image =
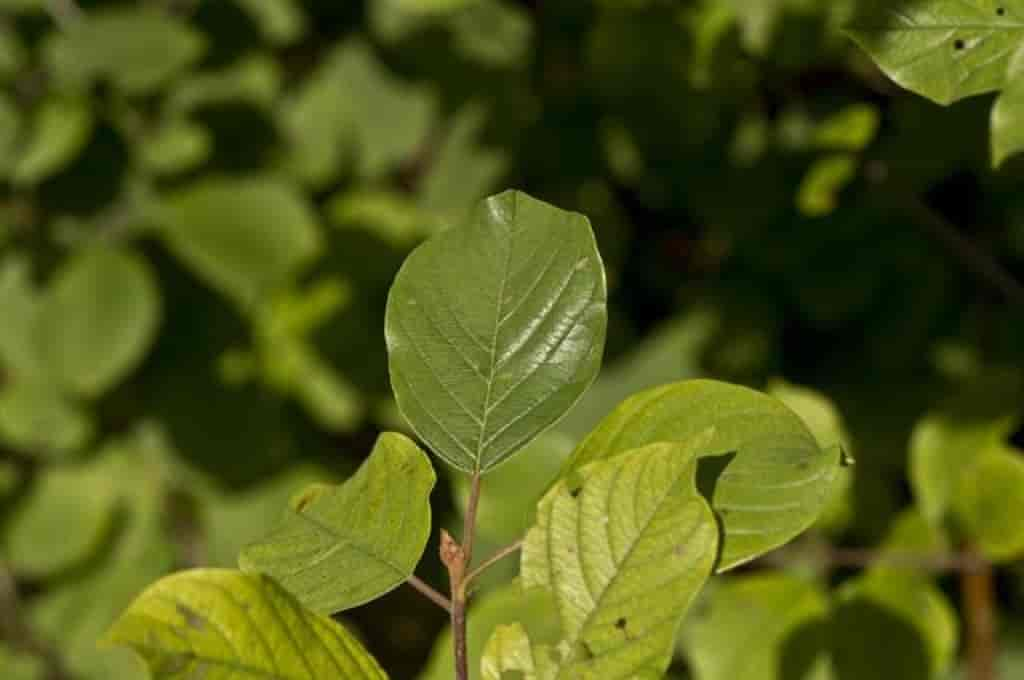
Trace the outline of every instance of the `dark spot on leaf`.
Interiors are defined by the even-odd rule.
[[[677,556],[681,556],[685,555],[686,551],[686,545],[680,544],[674,547],[674,552]]]
[[[571,497],[576,498],[578,497],[582,490],[582,487],[576,487],[578,488],[571,489],[569,493],[570,493]]]
[[[954,46],[956,50],[963,50],[966,46],[965,42],[963,40],[959,39],[954,42]]]
[[[797,463],[797,468],[801,470],[805,470],[809,468],[810,464],[806,461],[799,461],[801,462]]]
[[[615,627],[620,630],[624,630],[627,625],[627,619],[620,617],[615,623]]]
[[[998,7],[996,10],[997,15],[1002,16],[1006,15],[1006,11],[1004,7]]]
[[[180,602],[176,604],[176,609],[180,615],[184,618],[186,625],[198,631],[203,631],[206,627],[206,619],[197,612]]]

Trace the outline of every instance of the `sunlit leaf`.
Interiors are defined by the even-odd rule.
[[[694,455],[710,457],[706,464],[709,475],[707,494],[724,528],[722,551],[716,568],[722,572],[783,544],[810,526],[827,506],[840,462],[839,449],[822,450],[800,418],[777,399],[747,388],[709,380],[691,380],[649,389],[628,399],[600,423],[575,451],[563,476],[595,460],[611,459],[631,449],[661,441],[688,441],[713,426],[715,435]]]
[[[957,487],[957,493],[953,504],[968,534],[988,557],[997,561],[1010,561],[1024,554],[1024,459],[1024,452],[1006,447],[999,447],[984,454],[962,474]]]
[[[269,577],[244,574],[228,570],[202,569],[177,573],[158,582],[143,592],[112,627],[105,638],[109,643],[129,646],[145,659],[154,679],[207,676],[271,680],[317,680],[328,677],[382,680],[387,677],[366,650],[343,626],[324,616],[310,612]]]
[[[1008,64],[1007,84],[1005,88],[993,107],[991,117],[992,162],[994,167],[999,167],[1010,157],[1024,150],[1024,43]]]
[[[248,546],[240,553],[239,562],[244,571],[266,573],[277,579],[305,605],[318,612],[333,613],[359,605],[397,587],[412,574],[424,551],[431,527],[429,496],[435,482],[435,474],[428,458],[412,441],[400,434],[384,433],[378,440],[370,457],[353,477],[329,492],[322,492],[301,507],[294,507],[281,524],[263,539]]]
[[[1019,0],[873,0],[862,4],[860,14],[849,29],[850,34],[896,83],[941,104],[948,104],[963,98],[1002,88],[1005,83],[1008,60],[1024,41],[1024,3]]]
[[[258,22],[262,31],[269,41],[275,44],[284,45],[291,44],[303,35],[307,27],[306,19],[299,5],[293,0],[234,0]]]
[[[606,321],[604,271],[588,221],[582,215],[563,211],[519,192],[509,191],[483,201],[467,222],[434,236],[410,255],[395,280],[387,304],[386,331],[391,379],[398,405],[418,435],[443,459],[462,470],[487,470],[504,460],[565,414],[594,379],[600,364]]]
[[[538,506],[538,524],[528,532],[522,555],[522,577],[525,588],[540,587],[554,594],[564,637],[555,647],[541,651],[563,677],[656,677],[667,669],[680,621],[712,571],[718,543],[718,529],[714,516],[695,485],[696,458],[711,442],[714,431],[709,429],[684,442],[654,444],[582,466],[555,485]]]

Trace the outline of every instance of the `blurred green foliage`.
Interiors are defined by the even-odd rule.
[[[230,564],[239,546],[262,533],[288,496],[316,478],[349,476],[382,428],[403,429],[387,384],[383,313],[387,290],[404,256],[423,238],[461,219],[478,198],[509,185],[590,217],[608,270],[610,322],[604,372],[583,400],[535,450],[496,472],[481,509],[481,541],[505,542],[526,524],[533,508],[519,495],[504,513],[487,505],[521,488],[539,496],[569,447],[628,394],[675,379],[707,375],[770,389],[808,422],[821,444],[839,443],[857,459],[816,530],[789,550],[784,573],[739,573],[710,590],[680,641],[675,676],[705,680],[736,675],[720,662],[754,621],[731,610],[780,611],[757,645],[743,648],[766,678],[959,678],[965,610],[953,576],[916,569],[844,569],[819,558],[824,546],[934,553],[973,543],[997,566],[1000,660],[1005,678],[1024,672],[1024,460],[1020,451],[1024,344],[1024,165],[1020,159],[1021,37],[1011,25],[1024,11],[1016,0],[898,0],[887,7],[921,23],[937,15],[958,23],[957,35],[902,37],[900,19],[853,0],[159,0],[0,0],[0,670],[15,678],[143,679],[143,668],[126,652],[96,649],[96,638],[141,588],[176,567]],[[443,620],[407,588],[345,616],[393,677],[444,677],[443,642],[425,663]],[[433,494],[435,517],[455,527],[465,490],[447,477]],[[516,594],[498,591],[476,603],[487,622],[510,622]],[[941,103],[995,90],[944,108],[893,85],[871,58],[898,83]],[[441,570],[429,547],[423,578],[440,584]],[[971,78],[950,84],[951,48]],[[473,649],[482,650],[488,630],[474,628]]]

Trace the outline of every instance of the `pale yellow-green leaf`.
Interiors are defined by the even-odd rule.
[[[329,618],[306,610],[296,599],[267,576],[242,574],[231,570],[197,569],[168,576],[145,590],[114,624],[105,637],[106,642],[132,647],[147,663],[154,680],[188,677],[230,678],[234,680],[319,680],[326,678],[345,678],[349,680],[382,680],[387,677],[373,658],[345,628]]]
[[[994,104],[991,114],[991,149],[993,166],[997,168],[1010,157],[1024,150],[1024,43],[1009,62],[1006,86]]]
[[[522,555],[523,587],[549,590],[557,605],[563,636],[557,645],[537,651],[552,660],[553,678],[656,677],[667,669],[680,622],[712,571],[718,545],[718,527],[709,506],[697,490],[695,480],[697,454],[711,443],[714,433],[709,429],[686,441],[653,444],[579,467],[557,483],[538,505],[538,524],[528,532]]]
[[[320,492],[301,507],[292,507],[282,523],[262,539],[246,547],[239,556],[239,563],[244,571],[266,573],[277,579],[306,606],[318,612],[333,613],[362,604],[391,590],[409,578],[423,554],[431,528],[429,497],[436,478],[429,459],[412,441],[400,434],[386,432],[378,440],[369,458],[354,476],[328,493]]]
[[[610,459],[631,449],[661,441],[688,441],[712,427],[715,436],[693,455],[711,457],[725,465],[709,491],[711,503],[723,525],[723,544],[717,569],[722,572],[788,542],[815,522],[830,501],[832,488],[842,460],[839,449],[822,449],[799,417],[777,399],[748,388],[711,380],[690,380],[661,386],[636,394],[622,403],[579,445],[570,460],[566,475],[595,460]]]
[[[968,535],[990,559],[1000,562],[1010,561],[1024,555],[1024,453],[1015,449],[1001,446],[988,451],[964,472],[960,478],[953,506]]]

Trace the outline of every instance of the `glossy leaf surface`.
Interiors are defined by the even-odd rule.
[[[588,221],[581,215],[564,211],[511,190],[483,201],[465,224],[434,236],[412,253],[399,272],[387,301],[386,331],[391,379],[398,405],[416,432],[436,454],[459,469],[487,471],[526,444],[568,411],[594,379],[601,361],[606,323],[604,271]]]

